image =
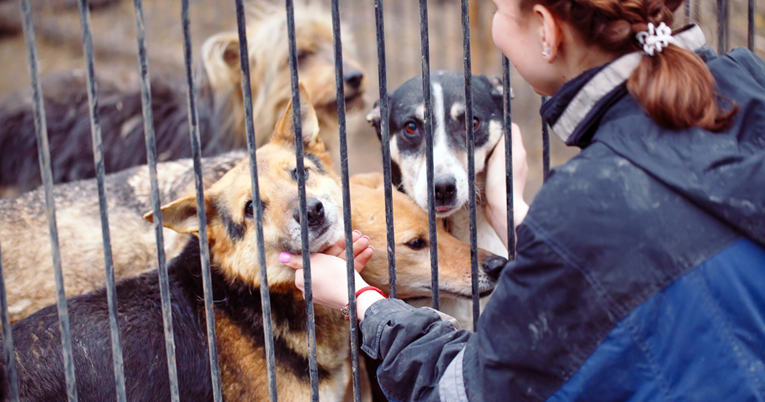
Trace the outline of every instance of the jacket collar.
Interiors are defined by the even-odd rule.
[[[624,84],[631,74],[639,65],[645,54],[642,50],[637,52],[629,53],[607,64],[587,71],[563,85],[554,96],[543,105],[540,112],[544,120],[561,139],[568,145],[586,146],[590,139],[582,141],[582,135],[590,125],[591,121],[603,115],[594,108],[600,103],[623,95]],[[683,29],[673,36],[677,45],[684,49],[698,51],[705,45],[706,41],[701,29],[698,25],[694,24]]]

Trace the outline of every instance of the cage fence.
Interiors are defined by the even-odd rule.
[[[391,297],[397,297],[389,124],[388,78],[384,0],[347,2],[341,10],[340,0],[330,0],[328,4],[332,16],[334,62],[339,127],[342,197],[347,268],[349,307],[352,318],[356,313],[341,19],[354,20],[361,25],[374,18],[376,58],[381,117],[382,163],[384,173],[385,215],[389,249],[387,251]],[[503,122],[504,122],[507,189],[513,188],[510,90],[511,68],[507,58],[500,58],[499,52],[486,53],[486,17],[473,1],[442,1],[437,8],[429,10],[443,19],[458,16],[461,26],[462,66],[448,65],[457,59],[447,52],[437,52],[437,64],[457,70],[461,67],[464,74],[469,183],[474,187],[476,178],[472,127],[472,79],[474,58],[484,72],[494,62],[503,80]],[[77,401],[76,376],[59,247],[49,144],[30,0],[19,0],[33,93],[34,123],[45,195],[56,288],[68,402]],[[153,123],[146,27],[142,0],[133,0],[141,96],[157,251],[162,313],[171,402],[179,401],[179,383],[158,181],[156,139]],[[110,333],[117,401],[127,401],[113,264],[96,82],[89,0],[78,0],[105,263]],[[419,52],[409,49],[407,54],[402,47],[394,52],[398,61],[405,55],[421,68],[423,98],[425,102],[425,138],[427,143],[428,221],[430,235],[431,283],[433,307],[439,308],[434,176],[432,105],[430,104],[431,38],[439,49],[445,49],[446,39],[460,33],[445,24],[435,24],[435,36],[429,27],[428,0],[420,0],[419,3],[394,0],[392,14],[406,18],[395,18],[392,30],[402,32],[404,25],[419,26]],[[200,138],[188,0],[181,0],[181,21],[191,144],[196,192],[207,339],[214,401],[223,401],[216,343],[209,243],[206,229]],[[270,296],[267,278],[262,207],[260,200],[244,0],[234,0],[239,41],[242,92],[256,232],[264,333],[270,401],[278,401]],[[315,331],[300,107],[293,108],[308,342],[310,352],[308,367],[313,401],[319,401],[319,371],[317,366]],[[686,22],[700,21],[708,29],[710,23],[705,23],[712,14],[716,19],[716,46],[720,54],[729,49],[731,38],[729,27],[745,17],[747,30],[743,38],[750,50],[755,46],[755,1],[741,2],[718,0],[713,11],[708,2],[687,0],[679,12]],[[9,380],[10,400],[19,401],[11,325],[0,259],[0,317],[3,331],[3,357]],[[477,234],[476,234],[476,191],[469,191],[473,323],[475,328],[479,317]],[[292,102],[297,106],[300,96],[293,0],[286,0]],[[350,320],[350,344],[354,401],[361,401],[357,321]],[[515,255],[513,191],[507,191],[509,253],[511,259]],[[542,123],[543,177],[546,179],[550,170],[549,128]],[[410,71],[401,63],[394,63],[391,69],[397,86]],[[411,35],[396,46],[411,47],[416,42]],[[360,37],[369,43],[371,38]]]

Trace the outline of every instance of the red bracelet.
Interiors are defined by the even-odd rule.
[[[383,298],[387,299],[388,297],[384,294],[382,290],[373,286],[367,286],[360,289],[356,292],[356,299],[363,293],[367,291],[375,291],[380,294]],[[345,304],[347,305],[341,310],[343,314],[346,321],[350,320],[349,304]]]
[[[371,290],[375,291],[380,294],[383,298],[387,299],[388,297],[384,294],[382,290],[373,286],[366,286],[356,291],[356,296],[357,300],[358,298],[363,292]]]

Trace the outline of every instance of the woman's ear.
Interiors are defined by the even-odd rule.
[[[559,22],[547,8],[539,4],[533,6],[534,17],[538,20],[540,39],[542,51],[541,57],[549,63],[553,63],[556,59],[560,52],[560,45],[562,41],[562,31]]]

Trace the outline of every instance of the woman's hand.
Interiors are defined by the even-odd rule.
[[[507,200],[505,158],[505,142],[503,136],[496,146],[492,155],[489,159],[486,170],[486,192],[487,204],[485,209],[487,219],[507,247],[508,242],[507,235]],[[526,156],[526,151],[523,145],[520,129],[514,122],[512,128],[513,185],[514,221],[516,227],[523,221],[529,208],[523,198],[528,172],[528,166]]]
[[[314,302],[333,309],[340,310],[348,304],[347,271],[345,248],[345,239],[343,238],[322,253],[311,254],[312,286]],[[358,272],[362,270],[373,254],[374,248],[369,245],[369,237],[363,235],[358,231],[353,232],[353,248],[355,275],[355,286],[356,290],[369,285],[361,277]],[[296,270],[295,284],[304,293],[305,289],[302,256],[282,253],[279,260],[286,265]],[[357,316],[362,320],[366,309],[372,303],[366,304],[361,312],[362,301],[368,299],[367,294],[376,292],[364,292],[364,297],[360,297],[357,312]]]

